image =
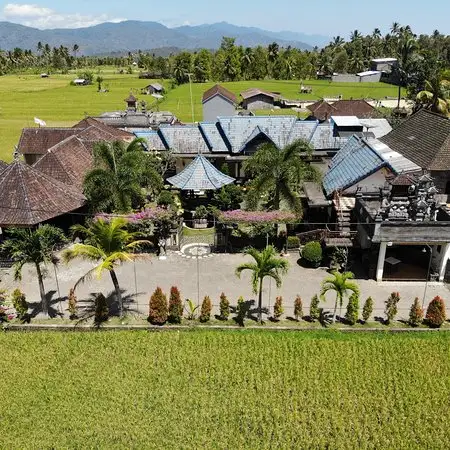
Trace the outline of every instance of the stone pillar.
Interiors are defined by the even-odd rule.
[[[387,244],[385,241],[380,244],[380,248],[378,258],[378,262],[376,274],[376,280],[377,282],[382,281],[383,277],[384,267],[386,254]]]
[[[450,243],[446,243],[448,244],[443,245],[441,251],[441,259],[439,269],[439,281],[442,282],[444,281],[445,274],[448,260],[450,256]]]

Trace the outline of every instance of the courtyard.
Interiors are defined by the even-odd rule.
[[[197,258],[193,255],[189,258],[176,252],[169,252],[165,261],[153,256],[138,261],[124,264],[117,269],[118,280],[122,289],[128,314],[148,315],[148,304],[150,296],[159,285],[168,296],[171,286],[177,286],[181,292],[183,301],[189,298],[196,304],[201,303],[205,295],[209,295],[213,304],[213,315],[219,312],[219,296],[224,291],[232,306],[237,305],[237,300],[241,295],[247,301],[255,300],[256,296],[252,293],[249,274],[244,272],[240,280],[235,274],[235,268],[249,258],[241,254],[212,254]],[[305,316],[307,315],[311,298],[320,292],[321,281],[328,275],[326,268],[308,269],[297,264],[298,253],[291,253],[286,256],[290,265],[288,273],[284,278],[281,288],[277,289],[274,282],[268,279],[264,280],[263,306],[272,314],[276,296],[283,296],[284,317],[292,317],[295,297],[300,294],[303,302]],[[371,296],[374,301],[374,310],[373,317],[383,317],[384,303],[392,291],[399,291],[400,297],[397,320],[407,320],[410,307],[415,297],[422,299],[426,290],[425,308],[431,299],[438,295],[448,301],[449,295],[448,285],[430,282],[386,282],[378,283],[373,280],[357,279],[361,292],[360,298],[361,308],[367,297]],[[77,260],[67,265],[59,264],[56,269],[56,276],[53,266],[47,266],[44,284],[51,303],[51,315],[68,317],[67,304],[67,296],[70,289],[93,265],[87,262]],[[3,269],[1,276],[2,287],[10,292],[17,287],[23,291],[32,307],[38,308],[40,301],[38,286],[34,266],[25,266],[22,281],[14,281],[12,270]],[[109,276],[106,272],[101,279],[94,278],[78,286],[76,293],[80,307],[88,305],[97,292],[113,298],[113,286]],[[333,310],[335,299],[333,293],[328,293],[326,302],[320,302],[325,309]],[[449,316],[450,309],[446,308]]]

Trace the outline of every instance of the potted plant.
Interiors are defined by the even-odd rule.
[[[306,244],[303,248],[301,252],[301,257],[307,262],[310,267],[316,268],[320,266],[322,259],[322,248],[320,242],[316,241],[311,241]]]
[[[194,228],[207,228],[208,223],[207,220],[208,212],[207,208],[203,205],[201,205],[196,208],[193,215],[194,219]]]

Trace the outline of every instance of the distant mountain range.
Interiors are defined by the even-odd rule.
[[[287,31],[273,32],[257,28],[236,26],[225,22],[195,26],[183,26],[175,28],[169,28],[157,22],[125,21],[118,23],[105,23],[86,28],[42,30],[9,22],[0,22],[0,49],[11,50],[16,47],[27,49],[35,49],[38,42],[47,43],[51,46],[58,46],[63,45],[71,48],[74,44],[78,44],[80,48],[79,54],[90,55],[96,55],[143,50],[166,48],[186,49],[190,50],[202,48],[217,49],[223,36],[235,37],[237,44],[249,47],[260,45],[267,45],[275,41],[281,46],[290,46],[302,49],[311,49],[315,46],[321,47],[330,41],[329,37],[318,35],[310,35]]]

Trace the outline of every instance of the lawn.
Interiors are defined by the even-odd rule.
[[[234,448],[447,448],[450,435],[448,424],[448,400],[450,392],[450,337],[449,333],[409,334],[341,334],[333,332],[292,333],[284,332],[230,332],[197,331],[160,333],[134,332],[62,333],[1,333],[3,391],[0,426],[0,448]]]
[[[34,116],[44,120],[48,126],[71,126],[87,115],[97,115],[103,112],[123,109],[125,105],[123,101],[132,89],[139,98],[147,101],[150,106],[154,104],[154,99],[149,96],[139,96],[140,89],[150,83],[152,80],[139,80],[136,73],[119,75],[111,68],[103,68],[101,74],[104,79],[104,86],[110,90],[106,93],[98,93],[96,84],[89,86],[70,86],[70,81],[76,77],[75,73],[64,75],[53,75],[49,78],[41,79],[39,75],[10,75],[1,77],[0,90],[0,159],[11,161],[14,147],[18,142],[23,127],[35,126]],[[323,97],[335,97],[342,94],[344,98],[380,98],[397,95],[397,88],[383,83],[334,83],[317,80],[303,81],[314,88],[312,94],[299,94],[300,81],[268,81],[246,81],[221,84],[237,94],[251,86],[281,93],[285,97],[295,99],[301,98],[314,100]],[[183,121],[192,121],[189,84],[169,90],[165,100],[158,105],[161,110],[170,110]],[[204,83],[202,84],[193,84],[194,119],[198,121],[202,119],[202,94],[215,83]],[[293,111],[276,111],[276,114],[289,114]],[[170,81],[164,81],[166,88],[170,88]],[[274,114],[269,111],[263,111],[262,114]]]

